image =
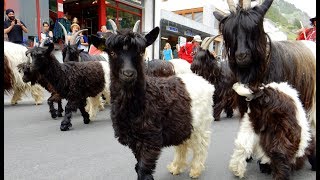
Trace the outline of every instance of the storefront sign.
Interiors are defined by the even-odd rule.
[[[192,37],[193,36],[194,36],[193,32],[190,30],[186,30],[184,33],[184,35]]]
[[[166,30],[169,31],[177,33],[179,32],[178,29],[178,28],[170,26],[166,26]]]

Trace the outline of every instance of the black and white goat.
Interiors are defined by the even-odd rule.
[[[189,148],[193,151],[193,158],[191,164],[190,177],[197,178],[203,171],[210,139],[211,132],[210,128],[213,118],[212,113],[214,86],[201,77],[192,73],[182,74],[175,76],[163,77],[150,77],[145,74],[144,54],[146,47],[152,44],[156,39],[159,33],[159,28],[157,27],[144,36],[130,30],[120,30],[116,34],[112,34],[106,41],[106,51],[109,55],[110,72],[111,108],[111,117],[115,132],[115,136],[121,144],[128,146],[132,151],[137,161],[135,168],[139,180],[146,179],[153,179],[152,175],[163,147],[175,146],[175,156],[173,161],[168,167],[169,171],[175,175],[181,173],[187,164],[187,152]]]
[[[60,63],[52,53],[54,45],[50,43],[48,48],[36,47],[27,51],[25,55],[31,55],[32,59],[31,67],[31,71],[37,71],[48,80],[48,81],[60,95],[60,96],[68,101],[65,107],[65,115],[63,120],[61,123],[60,129],[63,131],[69,130],[72,125],[71,123],[72,111],[76,111],[78,107],[84,119],[84,123],[87,124],[90,122],[89,114],[85,111],[86,99],[89,97],[100,98],[103,91],[107,88],[109,88],[109,84],[107,79],[109,78],[109,64],[105,61],[72,62]]]
[[[23,63],[30,62],[30,58],[26,56],[25,57],[25,53],[28,49],[25,46],[17,44],[10,42],[4,41],[4,55],[5,59],[4,64],[4,72],[5,92],[9,94],[13,93],[12,100],[11,98],[11,103],[12,105],[17,104],[19,100],[21,100],[23,93],[24,95],[26,91],[31,91],[31,94],[35,101],[35,104],[42,104],[44,96],[43,92],[43,88],[39,85],[37,84],[31,85],[31,83],[25,83],[22,79],[22,75],[17,68],[18,64]]]
[[[97,61],[108,61],[108,56],[105,52],[105,54],[95,55],[90,55],[86,53],[83,52],[83,49],[78,49],[79,42],[79,34],[84,31],[86,31],[89,29],[84,29],[80,30],[71,36],[70,41],[68,40],[67,36],[67,32],[64,26],[59,22],[58,22],[62,29],[64,33],[65,37],[65,42],[64,47],[62,50],[63,62],[73,61],[76,62]],[[86,110],[89,114],[91,120],[95,117],[98,111],[98,109],[102,110],[103,109],[105,104],[109,104],[110,98],[110,94],[109,87],[102,92],[103,97],[105,97],[105,102],[103,102],[102,97],[96,98],[88,97],[87,102],[87,104],[85,108]],[[109,79],[106,80],[109,81]]]
[[[291,170],[298,169],[302,167],[307,156],[312,167],[312,170],[316,170],[316,156],[314,140],[307,118],[307,116],[297,91],[286,83],[273,83],[275,82],[263,86],[258,89],[251,89],[239,83],[235,83],[233,88],[238,94],[247,98],[248,104],[248,111],[242,119],[239,132],[235,141],[235,149],[230,161],[229,168],[236,176],[243,177],[246,170],[246,158],[253,156],[259,160],[260,168],[261,172],[272,173],[274,179],[280,180],[289,179]]]

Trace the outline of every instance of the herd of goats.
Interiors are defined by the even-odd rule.
[[[98,55],[88,55],[77,49],[77,36],[82,30],[73,36],[69,42],[65,40],[65,46],[62,51],[64,63],[60,63],[53,54],[54,44],[44,48],[42,44],[29,49],[23,46],[4,41],[4,83],[6,92],[13,92],[11,103],[16,104],[26,90],[30,90],[36,104],[41,103],[43,98],[42,86],[51,93],[48,102],[52,118],[64,116],[59,129],[66,132],[71,126],[72,111],[80,110],[85,124],[89,123],[106,104],[111,105],[111,118],[115,136],[120,143],[131,149],[137,161],[135,168],[139,180],[151,180],[162,148],[170,146],[175,146],[174,160],[166,167],[174,175],[181,173],[189,166],[187,162],[187,153],[189,149],[194,153],[190,165],[190,177],[195,178],[199,177],[204,168],[211,136],[211,122],[220,120],[222,110],[229,117],[233,117],[233,110],[238,109],[240,113],[240,126],[235,142],[235,147],[228,168],[241,179],[245,175],[247,163],[253,158],[258,159],[261,173],[271,173],[274,179],[279,180],[290,179],[290,171],[300,169],[308,158],[313,171],[316,171],[316,108],[316,72],[315,43],[310,41],[272,41],[263,29],[263,18],[274,0],[266,0],[261,4],[250,8],[250,1],[244,0],[237,5],[231,0],[227,0],[231,14],[224,15],[216,11],[213,14],[220,23],[219,28],[224,40],[224,60],[218,60],[208,51],[208,47],[215,37],[205,38],[191,65],[184,60],[176,59],[169,61],[157,60],[145,61],[145,49],[157,39],[160,30],[157,26],[145,35],[137,32],[137,22],[133,30],[129,29],[118,30],[108,34],[108,38],[96,38],[95,45],[108,54],[108,58]],[[63,111],[61,99],[66,99],[67,103]],[[58,103],[58,109],[54,108],[53,102]],[[115,29],[115,22],[109,20]]]

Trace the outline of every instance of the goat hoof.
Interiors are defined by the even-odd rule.
[[[66,131],[70,129],[68,128],[72,127],[72,124],[71,123],[67,124],[61,124],[60,129],[62,131]]]
[[[271,174],[271,168],[269,164],[261,164],[261,163],[259,160],[258,163],[260,168],[260,172],[262,173]]]
[[[51,113],[51,116],[54,120],[57,116],[57,114],[55,113]]]
[[[154,180],[153,176],[151,175],[147,175],[142,178],[144,180]]]
[[[249,158],[248,159],[247,157],[246,162],[250,162],[254,159],[251,157]]]
[[[89,124],[90,123],[90,119],[88,118],[84,118],[84,120],[83,118],[84,124]]]
[[[57,117],[58,116],[59,117],[63,117],[62,113],[58,113]]]
[[[233,114],[227,114],[226,118],[227,117],[228,118],[232,118],[233,116]]]
[[[220,118],[215,118],[214,121],[220,121]]]
[[[310,164],[311,164],[312,169],[311,167],[312,172],[313,171],[316,171],[317,167],[316,169],[316,157],[312,157],[308,159]]]

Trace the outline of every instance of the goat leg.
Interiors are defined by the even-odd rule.
[[[77,107],[78,107],[78,103],[74,102],[68,101],[65,107],[65,115],[63,121],[61,123],[60,129],[61,131],[65,131],[69,130],[70,127],[72,127],[71,121],[72,115],[72,111],[76,111]]]
[[[226,105],[224,111],[225,109],[226,117],[228,118],[232,118],[233,116],[233,109],[230,105]]]
[[[214,108],[214,120],[216,121],[220,121],[220,115],[222,111],[224,106],[225,106],[225,102],[224,104],[223,100],[219,99],[215,99]]]
[[[309,152],[307,156],[308,158],[308,160],[312,168],[311,169],[312,171],[316,171],[316,147],[315,147],[316,145],[314,136],[312,136],[312,139],[310,144],[308,148]]]
[[[89,124],[90,122],[89,114],[88,113],[85,109],[86,103],[86,99],[82,100],[81,100],[79,105],[79,109],[83,117],[83,120],[84,124]]]
[[[289,159],[291,158],[286,157],[286,155],[279,152],[274,152],[273,154],[272,152],[271,163],[271,167],[272,171],[273,179],[278,180],[289,180],[290,173],[291,167],[290,169],[290,164]]]
[[[62,117],[63,115],[62,114],[64,110],[63,110],[62,106],[62,102],[61,97],[60,100],[56,103],[58,103],[58,115],[57,113],[58,117]]]
[[[136,155],[138,161],[135,167],[138,177],[138,180],[154,180],[153,175],[152,175],[156,166],[156,161],[158,160],[161,150],[161,148],[151,147],[146,147],[149,145],[142,145],[142,147],[137,149],[139,149],[139,152],[134,152]]]
[[[51,115],[51,116],[54,120],[57,116],[56,111],[57,111],[54,107],[54,105],[52,99],[53,96],[52,95],[48,98],[47,103],[49,106],[49,111]]]

